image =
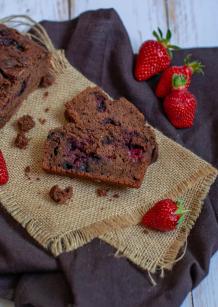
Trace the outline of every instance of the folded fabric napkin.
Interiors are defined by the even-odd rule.
[[[8,224],[5,215],[1,216],[1,226],[4,237],[0,238],[2,248],[0,266],[1,272],[7,273],[36,272],[61,270],[67,279],[69,287],[65,284],[59,273],[29,274],[19,280],[15,298],[18,305],[30,303],[35,306],[39,303],[43,306],[51,305],[55,302],[56,306],[64,306],[66,302],[76,302],[78,306],[103,306],[119,305],[132,306],[142,305],[156,306],[160,304],[170,306],[178,306],[192,285],[196,285],[206,272],[202,270],[202,261],[207,263],[211,254],[217,247],[216,231],[217,223],[214,214],[213,207],[217,198],[217,184],[215,184],[201,216],[189,240],[187,251],[182,261],[175,266],[174,270],[166,275],[164,281],[160,280],[156,289],[151,289],[145,274],[139,271],[123,258],[113,258],[114,250],[102,242],[95,240],[82,248],[70,253],[65,253],[58,257],[58,262],[37,247],[20,232],[19,227],[14,225],[10,219]],[[216,49],[200,50],[193,50],[193,54],[206,64],[205,78],[201,80],[196,77],[193,82],[193,90],[199,101],[199,110],[194,129],[177,131],[168,122],[162,113],[161,106],[148,84],[136,82],[132,76],[133,56],[127,35],[119,18],[113,10],[101,11],[83,14],[80,18],[72,22],[60,23],[45,23],[46,28],[57,47],[66,49],[66,55],[77,68],[93,81],[102,87],[113,97],[125,96],[136,104],[151,124],[180,143],[191,149],[217,166],[217,149],[215,144],[217,115],[214,107],[217,102],[215,92],[206,90],[211,86],[216,89],[216,80],[213,76],[214,67],[216,67]],[[18,280],[13,276],[7,275],[7,279],[1,279],[1,293],[6,293],[8,289],[14,288]],[[123,242],[131,239],[131,235],[126,228],[127,236],[119,231],[120,237],[115,231],[112,244],[118,244],[123,253]],[[30,233],[34,226],[29,219],[23,221],[23,225]],[[181,62],[185,52],[179,51],[177,63]],[[62,119],[58,113],[55,125],[60,125]],[[62,241],[60,249],[66,249],[66,242]],[[199,190],[206,192],[208,184],[203,184],[204,188]],[[200,170],[199,174],[200,186],[203,179]],[[196,157],[185,151],[191,159]],[[131,226],[133,233],[138,226]],[[199,200],[204,195],[200,195],[197,202],[199,210]],[[197,165],[202,163],[207,166],[197,158]],[[173,286],[174,295],[169,295]],[[137,245],[137,254],[143,254],[139,250]],[[73,294],[73,299],[69,293],[70,288]],[[209,172],[215,170],[209,166]],[[54,92],[49,90],[49,97]],[[158,140],[163,135],[158,133]],[[110,241],[110,236],[103,238]],[[129,241],[128,250],[132,249]],[[194,221],[199,212],[197,209]],[[32,186],[36,184],[33,178]],[[203,103],[208,97],[207,104]],[[203,124],[209,121],[209,125]],[[47,129],[43,125],[42,130]],[[193,189],[199,189],[193,185]]]
[[[3,206],[28,232],[37,242],[50,251],[56,256],[63,252],[75,249],[85,244],[94,238],[100,236],[134,262],[150,272],[154,272],[158,269],[171,268],[181,247],[185,241],[202,208],[202,202],[206,195],[217,174],[216,169],[186,149],[177,144],[156,130],[157,142],[159,146],[159,157],[157,162],[150,166],[140,189],[127,189],[111,188],[113,193],[119,192],[120,197],[115,199],[104,197],[99,198],[95,191],[99,185],[93,182],[50,175],[43,172],[42,167],[42,155],[44,142],[50,129],[64,124],[64,104],[86,87],[95,85],[69,64],[62,52],[55,50],[41,26],[36,24],[42,42],[52,51],[52,60],[56,73],[56,82],[48,89],[36,91],[23,103],[17,113],[3,129],[0,145],[7,160],[10,177],[9,183],[1,188],[0,195],[0,200]],[[141,225],[120,230],[126,226],[139,224],[143,214],[157,201],[166,198],[176,199],[182,196],[185,200],[186,207],[189,211],[182,225],[172,232],[164,233],[153,231],[145,231]],[[28,149],[22,150],[15,148],[11,144],[15,136],[14,122],[24,114],[30,114],[37,122],[36,126],[30,133],[31,140]],[[67,206],[57,206],[49,199],[48,192],[55,183],[65,186],[73,185],[74,195]],[[27,177],[24,170],[29,165],[31,170]],[[42,120],[36,120],[45,118],[46,122],[42,126]],[[45,108],[49,108],[49,112],[45,112]],[[49,93],[45,96],[44,91]]]

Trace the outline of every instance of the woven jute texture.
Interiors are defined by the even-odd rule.
[[[104,240],[117,248],[119,252],[143,268],[153,272],[158,268],[170,268],[175,260],[202,208],[202,202],[217,174],[216,170],[209,164],[157,131],[156,135],[159,146],[159,157],[157,162],[149,167],[140,189],[111,188],[108,197],[97,197],[96,190],[101,184],[88,181],[46,174],[42,169],[42,158],[43,144],[50,129],[63,125],[65,122],[63,114],[64,108],[64,103],[70,99],[88,86],[95,86],[87,79],[69,64],[61,52],[53,51],[57,77],[55,84],[45,90],[39,89],[29,96],[9,123],[1,130],[0,147],[3,151],[6,158],[11,181],[0,189],[0,201],[2,205],[26,230],[37,242],[56,256],[63,252],[73,250],[85,244],[94,238],[99,236]],[[167,197],[177,198],[182,196],[185,200],[186,206],[189,210],[184,223],[175,231],[167,233],[160,233],[147,230],[138,225],[142,215],[154,202]],[[29,132],[30,141],[29,146],[25,151],[13,147],[13,141],[16,135],[15,123],[18,118],[25,114],[29,114],[36,120],[36,127]],[[74,195],[71,201],[66,205],[57,205],[51,201],[48,195],[48,190],[55,184],[65,187],[72,184],[74,191]],[[31,166],[30,181],[25,175],[24,170],[26,166]],[[44,126],[39,122],[39,118],[46,119]],[[119,193],[119,198],[112,198],[113,193]],[[45,91],[48,91],[48,97],[44,96]],[[49,108],[49,112],[45,112],[45,108]]]

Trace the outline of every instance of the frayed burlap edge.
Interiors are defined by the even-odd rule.
[[[115,216],[106,221],[93,224],[92,227],[83,228],[78,231],[73,231],[53,237],[47,230],[46,231],[37,219],[37,221],[26,215],[15,201],[8,196],[7,203],[7,211],[25,228],[28,233],[55,256],[65,252],[70,251],[87,243],[100,234],[105,233],[101,238],[112,245],[115,245],[115,238],[110,235],[111,227],[114,230],[123,227],[138,224],[144,211],[143,207],[135,209],[133,212],[124,216]],[[179,249],[183,246],[189,232],[194,224],[200,213],[203,200],[208,192],[211,185],[214,181],[217,175],[217,171],[212,166],[208,166],[194,173],[189,179],[185,181],[168,193],[164,197],[175,198],[180,196],[192,186],[196,180],[200,178],[204,179],[201,190],[196,194],[191,211],[189,215],[189,222],[181,228],[173,243],[164,256],[157,261],[153,262],[144,257],[138,257],[136,253],[130,250],[125,246],[120,244],[117,246],[118,252],[132,260],[136,264],[152,273],[156,272],[156,270],[161,270],[163,276],[163,270],[171,268],[173,264],[181,258],[181,254],[178,258]],[[34,34],[26,34],[44,44],[51,53],[53,70],[57,74],[62,73],[67,69],[68,63],[63,50],[56,50],[53,45],[48,35],[43,27],[29,17],[24,15],[14,15],[0,20],[1,23],[8,23],[14,26],[27,25],[34,28]]]
[[[111,229],[115,230],[120,228],[138,224],[145,210],[143,206],[134,210],[132,210],[130,214],[126,214],[122,216],[114,216],[108,220],[106,220],[96,223],[91,226],[82,228],[77,231],[73,231],[53,237],[51,235],[40,223],[41,222],[28,216],[12,198],[8,197],[7,202],[7,211],[25,228],[27,232],[41,244],[45,248],[51,252],[54,256],[58,256],[60,254],[77,248],[87,243],[100,234],[102,239],[114,246],[115,238],[110,236]],[[202,186],[202,188],[196,196],[189,214],[189,220],[180,230],[175,240],[163,258],[155,262],[151,262],[145,257],[137,257],[134,251],[127,249],[127,247],[120,244],[116,247],[122,255],[127,256],[138,265],[151,272],[155,272],[158,268],[171,268],[175,260],[180,249],[184,243],[190,230],[194,224],[200,213],[202,207],[202,203],[217,175],[217,171],[213,167],[209,166],[195,172],[188,180],[183,182],[178,186],[166,193],[165,198],[177,198],[181,196],[200,178],[204,179]],[[0,197],[2,193],[0,190]],[[103,238],[102,234],[105,234]]]
[[[116,237],[108,233],[100,237],[102,239],[106,242],[114,246],[118,251],[116,255],[128,257],[129,259],[140,267],[147,270],[152,273],[160,272],[161,277],[163,277],[165,269],[170,270],[174,264],[180,260],[184,256],[186,248],[179,254],[179,252],[186,243],[187,238],[189,233],[196,221],[200,214],[202,208],[203,202],[209,190],[211,185],[215,180],[217,176],[217,171],[213,169],[213,172],[208,172],[202,179],[202,189],[198,191],[195,196],[192,205],[188,221],[180,227],[180,231],[178,232],[177,236],[172,244],[168,249],[168,250],[160,259],[153,261],[144,255],[144,258],[140,253],[140,257],[134,250],[132,250],[128,247],[120,242],[116,241]],[[182,195],[182,191],[180,187],[171,194],[174,198]],[[188,184],[187,187],[194,181],[200,178],[197,173],[192,178]]]

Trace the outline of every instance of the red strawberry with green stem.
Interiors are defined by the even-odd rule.
[[[153,31],[153,35],[155,36],[157,40],[149,40],[144,42],[140,48],[139,53],[136,60],[135,73],[135,78],[140,81],[149,79],[151,77],[166,69],[170,64],[172,56],[172,50],[179,49],[177,46],[170,44],[171,35],[171,31],[168,29],[165,39],[162,32],[158,27],[158,33],[155,31]]]
[[[192,127],[194,120],[196,109],[197,104],[195,96],[188,91],[186,87],[186,78],[182,75],[173,75],[172,82],[172,86],[173,90],[164,100],[163,105],[164,111],[172,125],[177,128],[187,128]]]
[[[165,199],[158,202],[150,209],[146,212],[142,219],[141,224],[146,227],[164,232],[169,231],[176,229],[177,225],[181,224],[184,220],[184,216],[187,211],[188,213],[188,210],[184,210],[184,202],[182,199],[178,199],[176,202],[170,199]]]
[[[173,66],[169,67],[165,70],[161,76],[157,85],[156,90],[155,92],[158,97],[165,97],[171,92],[172,88],[172,78],[174,74],[176,74],[183,75],[186,79],[186,83],[185,87],[188,88],[191,82],[191,78],[194,73],[203,73],[203,69],[204,65],[202,65],[202,63],[198,61],[191,61],[191,55],[187,55],[185,59],[184,60],[184,65],[182,66]]]
[[[8,178],[8,173],[5,160],[4,159],[2,151],[0,149],[0,185],[6,184],[8,182],[9,176]]]

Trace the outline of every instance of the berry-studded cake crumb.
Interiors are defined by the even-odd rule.
[[[28,147],[29,140],[23,132],[19,132],[16,137],[14,141],[14,144],[17,148],[22,149],[26,149],[27,145]]]
[[[63,127],[54,129],[49,132],[44,146],[43,169],[50,173],[65,175],[71,177],[75,176],[122,186],[137,188],[141,186],[145,173],[149,165],[155,161],[157,157],[157,146],[154,131],[150,127],[146,125],[143,114],[138,111],[137,108],[124,98],[117,100],[110,100],[100,88],[95,87],[93,88],[88,88],[79,94],[70,101],[65,104],[65,118],[70,122]]]
[[[99,197],[103,197],[107,196],[109,189],[107,188],[98,188],[97,190],[96,188],[96,193]]]
[[[32,129],[35,125],[35,121],[33,120],[32,116],[31,116],[27,114],[28,115],[24,115],[18,119],[17,124],[19,130],[23,132],[26,132]]]
[[[67,188],[61,189],[58,185],[54,185],[51,189],[49,193],[50,198],[56,202],[56,203],[61,204],[65,204],[67,201],[68,200],[72,198],[73,194],[73,188],[71,186],[65,187]]]

